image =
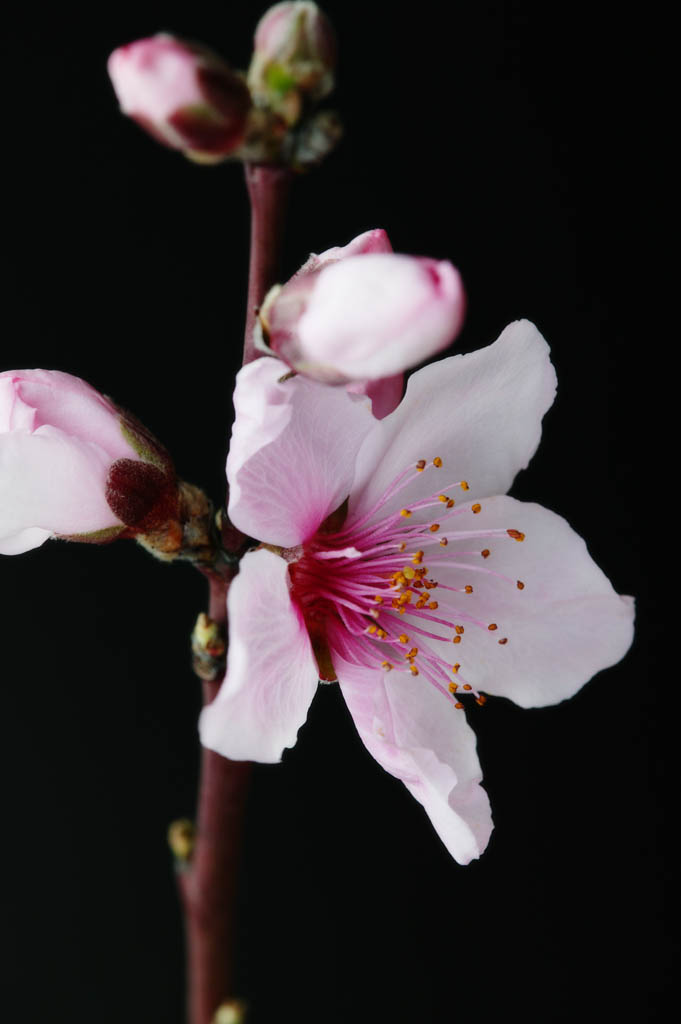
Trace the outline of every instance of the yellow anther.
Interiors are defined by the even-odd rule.
[[[424,556],[424,550],[418,550],[413,557],[413,564],[420,564]]]
[[[525,540],[525,534],[515,529],[507,529],[508,536],[520,542]]]
[[[455,625],[455,629],[456,633],[460,635],[464,633],[464,626],[462,625]]]
[[[484,559],[485,558],[489,557],[490,553],[490,549],[484,549],[481,551],[481,555]]]
[[[450,508],[454,507],[455,503],[454,499],[450,498],[447,502],[446,508]]]
[[[409,643],[409,637],[405,634],[404,633],[400,635],[398,639],[401,644],[405,644]]]
[[[458,635],[457,635],[453,637],[452,642],[456,644],[459,644],[461,641],[461,637]]]
[[[440,524],[436,523],[432,523],[429,528],[430,532],[434,533],[438,531],[440,528]]]
[[[418,648],[416,647],[412,647],[408,654],[408,655],[405,656],[408,658],[415,658],[418,653]]]
[[[382,604],[383,602],[383,597],[379,595],[374,595],[373,599],[375,603]]]
[[[402,570],[402,574],[407,580],[411,580],[415,578],[416,574],[414,568],[410,566],[405,566]]]
[[[524,589],[525,585],[523,581],[519,580],[516,582],[517,589],[522,590]]]
[[[422,609],[427,603],[427,595],[422,595],[416,603],[415,608],[418,609]]]
[[[473,593],[473,586],[471,585],[466,585],[464,589],[467,594],[469,594]]]
[[[476,703],[481,706],[482,706],[487,702],[487,698],[483,695],[481,693],[476,699]]]
[[[377,631],[378,627],[374,624],[373,624],[369,626],[367,631],[371,634],[375,634]]]
[[[498,627],[496,623],[491,623],[487,627],[489,631],[495,631]]]
[[[444,537],[439,541],[440,546],[446,547],[448,544],[448,538]]]
[[[381,666],[384,670],[385,671],[391,671],[394,667],[391,663],[387,661],[382,661]]]
[[[460,668],[460,663],[456,663],[452,668],[452,673],[456,674]]]
[[[499,644],[504,645],[507,643],[508,643],[508,638],[505,637],[498,640],[498,642]]]
[[[470,489],[467,481],[464,480],[460,482],[460,486],[463,491],[467,491]]]
[[[405,518],[411,517],[412,513],[409,509],[404,508],[400,510],[400,515]]]
[[[459,702],[458,702],[454,705],[456,709],[463,709],[464,707],[463,703]]]
[[[379,628],[376,635],[380,638],[383,639],[387,637],[387,633],[384,629],[380,628]]]
[[[451,694],[455,694],[457,692],[458,688],[458,684],[454,682],[450,682],[449,685],[448,689]]]
[[[476,514],[480,512],[482,507],[480,503],[477,503],[472,505],[472,511],[475,515]]]
[[[399,546],[399,550],[403,552],[406,548],[406,541],[402,541]]]
[[[467,683],[463,685],[463,689],[467,691],[468,691],[472,690],[472,686],[469,684]]]
[[[428,605],[429,609],[434,610],[436,610],[439,606],[438,602],[436,601],[431,601]]]
[[[433,459],[433,464],[436,468],[440,468],[443,464],[441,457],[437,457]]]
[[[438,500],[443,503],[447,503],[450,500],[447,495],[441,494]]]
[[[425,468],[427,463],[425,459],[420,459],[416,464],[416,470],[420,472],[424,471]]]
[[[411,663],[410,667],[410,671],[413,676],[417,676],[419,675],[419,671],[417,667]]]

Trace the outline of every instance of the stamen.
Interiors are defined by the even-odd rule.
[[[508,536],[517,541],[520,542],[524,541],[525,537],[525,534],[515,529],[507,529]]]
[[[443,464],[441,457],[437,457],[433,459],[433,465],[437,468],[441,468]]]
[[[482,507],[480,503],[475,503],[477,504],[472,505],[471,509],[474,514],[476,514],[480,512]]]

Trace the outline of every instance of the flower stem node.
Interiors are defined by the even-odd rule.
[[[191,819],[183,818],[172,822],[168,829],[168,843],[180,869],[186,866],[190,863],[194,850],[196,838],[196,827]]]
[[[203,611],[198,617],[192,634],[191,643],[193,657],[192,661],[194,670],[201,680],[213,681],[219,678],[224,674],[225,666],[226,640],[223,626],[210,619]]]
[[[213,1019],[212,1024],[245,1024],[246,1020],[246,1006],[244,1002],[239,1000],[231,1000],[222,1004],[218,1009]]]

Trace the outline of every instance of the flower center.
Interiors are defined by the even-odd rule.
[[[399,670],[422,677],[462,708],[461,695],[469,692],[481,706],[486,700],[464,668],[466,630],[482,630],[491,641],[505,646],[509,640],[496,621],[479,618],[466,609],[466,598],[473,593],[475,572],[497,579],[501,585],[523,590],[525,585],[481,564],[491,555],[491,540],[524,541],[524,534],[516,529],[475,529],[474,517],[482,511],[482,503],[462,501],[458,492],[470,490],[466,480],[455,481],[396,511],[394,498],[421,474],[433,475],[444,466],[438,456],[429,463],[423,460],[399,474],[372,508],[360,516],[350,517],[341,528],[329,533],[319,532],[303,546],[302,557],[290,567],[294,595],[304,615],[324,678],[336,678],[330,662],[334,652],[350,663],[384,671]],[[451,658],[444,658],[442,642],[453,645]],[[319,657],[322,648],[331,655]]]

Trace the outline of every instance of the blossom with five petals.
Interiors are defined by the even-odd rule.
[[[591,676],[622,658],[632,639],[633,601],[618,596],[565,520],[540,506],[505,497],[516,473],[527,465],[539,442],[542,417],[553,401],[556,382],[547,344],[533,325],[521,320],[506,328],[496,343],[483,350],[442,360],[413,374],[401,405],[382,421],[373,418],[367,400],[289,373],[279,360],[264,357],[240,371],[235,396],[236,418],[227,465],[232,522],[262,544],[244,557],[229,593],[230,643],[227,675],[216,699],[201,714],[202,743],[230,758],[274,762],[295,742],[320,678],[337,679],[361,738],[373,757],[421,802],[450,853],[463,864],[480,855],[490,837],[492,821],[472,731],[462,710],[467,699],[484,702],[486,694],[505,696],[525,707],[550,705],[574,694]]]

